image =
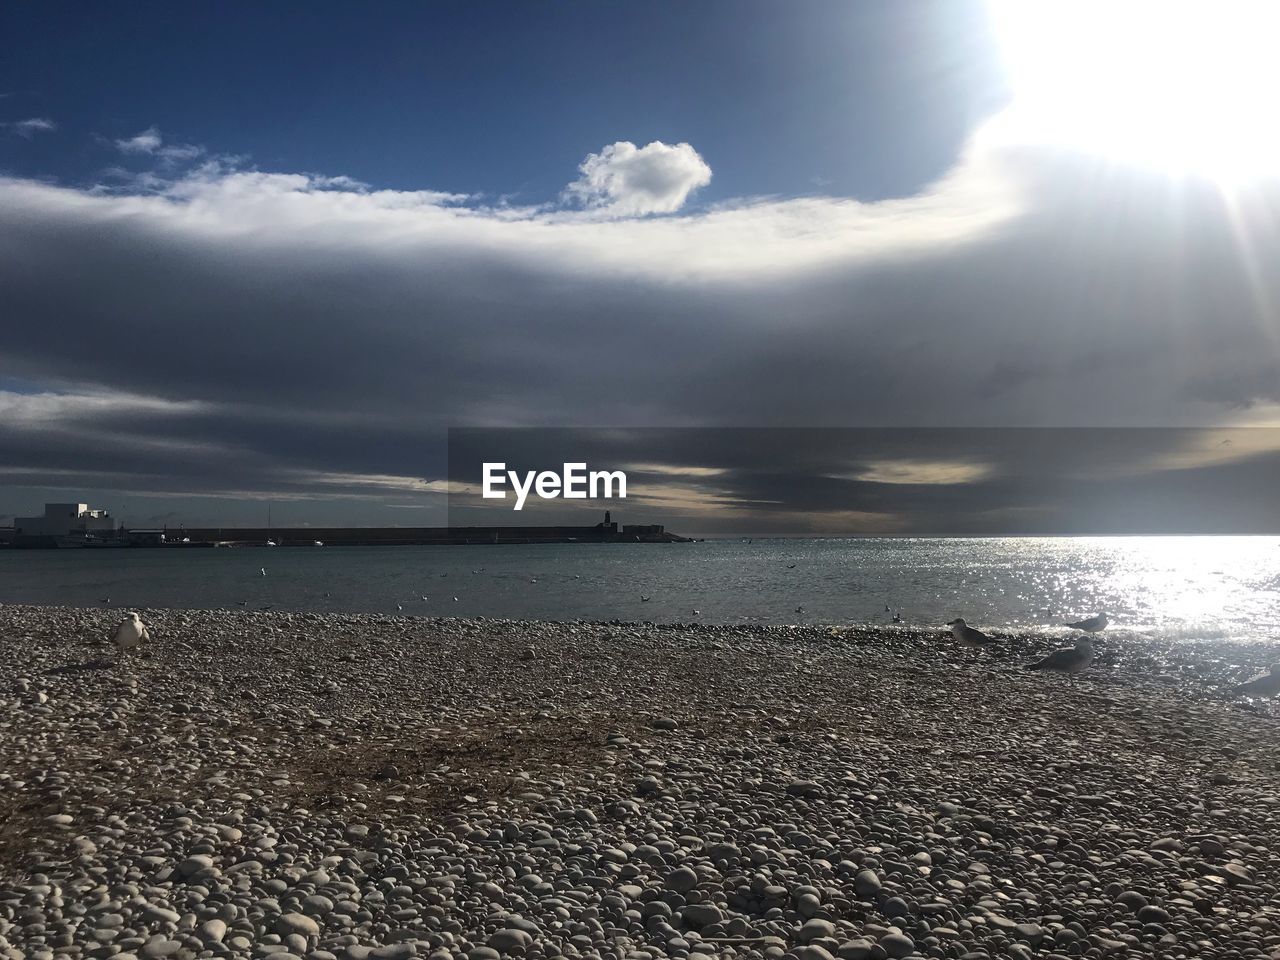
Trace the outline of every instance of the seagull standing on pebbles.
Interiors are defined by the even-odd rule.
[[[1029,665],[1027,669],[1034,670],[1049,670],[1076,674],[1086,669],[1092,664],[1094,657],[1093,643],[1089,637],[1082,637],[1075,642],[1075,647],[1060,649],[1053,652],[1041,660]]]
[[[1100,612],[1096,615],[1076,622],[1069,622],[1064,625],[1070,628],[1092,633],[1104,630],[1107,626],[1109,621],[1106,612]]]
[[[150,639],[148,630],[137,613],[130,613],[127,618],[116,627],[111,638],[118,651],[123,652],[137,647]]]
[[[1239,685],[1235,689],[1235,694],[1252,697],[1272,697],[1280,692],[1280,663],[1270,665],[1268,673],[1259,676]]]
[[[963,618],[957,618],[945,624],[950,628],[954,639],[962,646],[973,648],[985,647],[995,643],[994,639],[978,630],[968,626]]]

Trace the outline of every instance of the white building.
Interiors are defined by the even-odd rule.
[[[20,538],[35,537],[63,537],[77,535],[110,533],[115,530],[115,520],[104,510],[92,509],[85,503],[46,503],[43,517],[19,517],[14,520],[15,535]]]

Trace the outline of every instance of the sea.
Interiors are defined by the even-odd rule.
[[[1280,641],[1280,537],[1106,537],[1102,538],[865,539],[724,539],[682,544],[581,544],[391,547],[283,547],[0,550],[0,603],[93,606],[129,610],[161,607],[398,614],[408,616],[652,622],[656,623],[882,625],[895,629],[937,628],[957,616],[984,630],[1061,632],[1063,622],[1107,611],[1113,625],[1108,631],[1172,641]]]

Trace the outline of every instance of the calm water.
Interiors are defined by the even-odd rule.
[[[1041,627],[1106,609],[1118,629],[1176,639],[1280,639],[1280,538],[1022,538],[967,540],[793,540],[717,541],[680,545],[578,545],[373,548],[237,548],[233,549],[0,551],[0,602],[93,605],[110,596],[113,607],[233,608],[242,600],[248,608],[389,613],[506,618],[791,623],[888,623],[885,605],[900,611],[905,625],[938,625],[956,616],[991,629]]]

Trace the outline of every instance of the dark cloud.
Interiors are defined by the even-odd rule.
[[[203,169],[133,195],[0,180],[0,375],[25,385],[0,394],[0,483],[33,490],[83,482],[83,489],[252,497],[255,493],[429,503],[442,472],[445,429],[465,425],[1156,425],[1237,423],[1243,410],[1264,417],[1280,400],[1274,309],[1280,294],[1272,263],[1280,261],[1280,185],[1264,181],[1233,206],[1213,187],[1044,151],[972,149],[946,178],[917,197],[866,205],[844,200],[760,201],[686,217],[596,222],[564,212],[486,208],[441,195],[376,192],[348,182]],[[818,458],[806,482],[789,463],[786,484],[806,483],[813,509],[888,511],[877,485],[824,479]],[[1006,474],[969,490],[990,511],[1040,510],[1037,490]],[[957,490],[912,490],[910,507],[926,518],[955,514]],[[773,497],[766,472],[735,474],[727,495],[747,502]]]

